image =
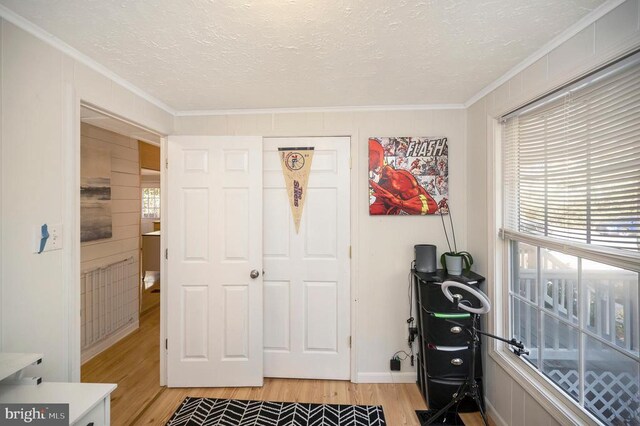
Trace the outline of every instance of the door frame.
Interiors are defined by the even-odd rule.
[[[80,220],[80,174],[81,154],[81,107],[86,107],[109,117],[160,137],[162,142],[167,137],[160,131],[145,126],[80,97],[71,82],[66,82],[64,86],[63,113],[63,141],[66,141],[63,148],[64,182],[62,194],[65,201],[62,213],[62,220],[64,224],[63,237],[63,273],[64,281],[68,283],[67,291],[68,301],[68,381],[73,382],[81,382],[81,320],[79,314],[81,310],[81,281],[80,277],[81,267]],[[160,372],[162,384],[162,368]]]
[[[350,270],[350,328],[351,338],[350,369],[350,382],[357,383],[357,344],[358,296],[358,272],[356,267],[358,258],[358,197],[353,195],[357,193],[357,179],[354,179],[354,170],[358,172],[357,140],[358,134],[340,134],[319,132],[312,135],[302,135],[291,132],[291,134],[263,134],[257,135],[263,138],[293,138],[316,137],[344,137],[349,138],[350,167],[349,171],[350,189],[350,239],[351,247]],[[167,352],[165,344],[167,333],[167,316],[168,302],[166,298],[168,289],[166,280],[160,279],[160,286],[161,291],[160,314],[160,386],[166,386],[167,378]],[[161,194],[167,194],[168,184],[167,168],[168,160],[168,138],[164,136],[161,140]],[[167,249],[167,232],[161,232],[161,276],[167,276],[167,262],[164,255]],[[167,217],[167,209],[166,196],[161,196],[161,217]],[[165,230],[170,224],[164,220],[162,225]]]

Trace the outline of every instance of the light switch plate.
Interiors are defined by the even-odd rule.
[[[49,237],[44,248],[44,252],[62,249],[63,236],[62,234],[63,228],[62,224],[56,224],[50,225],[48,224]],[[33,245],[34,249],[34,253],[38,253],[40,249],[41,235],[41,229],[42,225],[34,226],[33,235],[34,240]]]
[[[63,228],[62,224],[55,224],[49,226],[49,232],[50,236],[47,244],[47,248],[45,248],[45,251],[49,251],[63,249],[62,244],[63,240],[62,229]]]

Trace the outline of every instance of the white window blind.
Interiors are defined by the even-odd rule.
[[[640,53],[618,64],[573,85],[555,95],[505,117],[503,125],[504,215],[504,228],[507,233],[546,238],[636,252],[640,250]]]

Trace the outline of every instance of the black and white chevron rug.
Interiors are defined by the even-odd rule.
[[[382,406],[366,406],[300,403],[202,398],[187,397],[168,422],[167,426],[286,426],[386,426]]]

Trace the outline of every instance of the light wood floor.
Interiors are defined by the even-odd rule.
[[[139,424],[150,425],[164,425],[186,396],[227,398],[261,400],[374,405],[382,405],[388,426],[405,425],[420,426],[413,411],[427,408],[415,384],[355,384],[345,381],[282,379],[266,379],[263,388],[165,388],[159,386],[159,307],[144,312],[140,320],[141,328],[82,366],[82,382],[118,383],[118,387],[111,396],[111,421],[114,426]],[[479,413],[461,414],[466,425],[476,426],[482,424]]]
[[[160,303],[160,295],[159,291],[160,287],[160,282],[156,280],[150,288],[144,289],[141,293],[141,302],[140,311],[142,315],[147,311],[156,307],[160,308],[159,307]]]

